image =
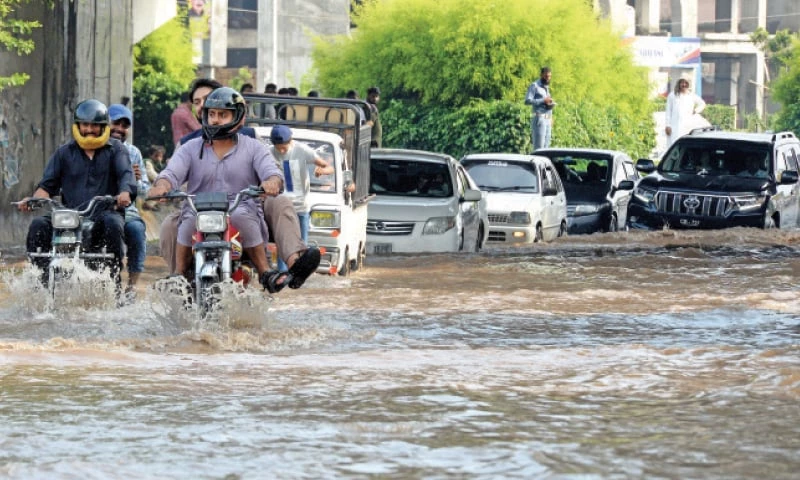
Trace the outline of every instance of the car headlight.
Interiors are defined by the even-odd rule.
[[[427,220],[424,226],[422,234],[425,235],[431,235],[442,234],[455,227],[455,217],[449,216],[451,217],[434,217]]]
[[[656,194],[656,190],[651,189],[643,187],[637,187],[634,191],[634,196],[641,201],[647,203],[653,202]]]
[[[527,225],[531,224],[531,218],[529,212],[521,211],[512,211],[508,217],[508,223],[512,224]]]
[[[766,194],[749,194],[745,195],[740,195],[732,196],[731,198],[736,207],[741,211],[759,209],[761,208],[766,200]]]
[[[197,215],[197,230],[203,233],[220,233],[225,231],[227,227],[224,212],[199,212]]]
[[[63,229],[76,229],[80,224],[80,216],[77,212],[69,210],[55,210],[52,215],[52,224],[54,228]]]
[[[574,214],[577,216],[595,214],[600,210],[600,206],[596,204],[582,204],[576,206]]]
[[[323,210],[312,210],[310,214],[310,224],[312,228],[331,229],[339,229],[341,225],[341,214],[339,211]]]

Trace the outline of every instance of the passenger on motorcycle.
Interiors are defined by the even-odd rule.
[[[27,202],[30,198],[49,198],[60,195],[62,205],[72,209],[85,209],[93,197],[106,195],[117,196],[116,204],[117,208],[94,212],[91,217],[95,221],[88,251],[95,252],[105,247],[114,257],[113,264],[109,265],[112,276],[118,281],[122,267],[124,210],[136,198],[137,188],[127,149],[121,142],[110,137],[109,116],[107,107],[98,100],[88,99],[79,103],[75,109],[72,128],[73,140],[59,147],[49,160],[43,175],[32,197],[27,197],[17,205],[20,211],[30,211]],[[26,246],[28,252],[47,251],[51,248],[53,230],[50,213],[33,219],[28,231]],[[32,263],[45,272],[48,267],[49,258],[32,258]]]
[[[230,201],[237,192],[251,185],[260,185],[267,196],[277,196],[283,188],[284,178],[266,146],[259,141],[238,133],[246,108],[244,98],[236,91],[226,86],[215,90],[208,95],[202,109],[203,137],[190,140],[178,148],[164,170],[159,174],[150,191],[150,197],[158,197],[187,183],[186,192],[191,195],[201,192],[228,192]],[[252,199],[245,199],[237,210],[231,212],[231,223],[240,232],[243,248],[256,268],[263,285],[269,268],[266,249],[268,238],[267,227],[259,204]],[[187,205],[182,209],[176,249],[176,273],[185,275],[192,260],[192,237],[196,230],[195,215]]]

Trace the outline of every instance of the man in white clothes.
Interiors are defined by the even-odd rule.
[[[308,239],[310,206],[307,199],[310,189],[309,165],[314,167],[313,173],[316,177],[333,174],[335,170],[333,166],[324,161],[312,148],[301,142],[294,142],[291,129],[284,125],[276,125],[271,129],[270,140],[272,144],[270,151],[283,171],[286,182],[285,195],[291,197],[299,220],[302,239],[307,243]],[[288,268],[279,258],[279,270],[284,271]]]
[[[689,82],[686,78],[680,78],[677,82],[673,91],[668,95],[666,104],[665,127],[665,132],[667,136],[667,148],[678,138],[686,134],[694,128],[708,124],[706,122],[700,123],[696,121],[695,115],[700,114],[704,109],[706,105],[700,96],[690,91]]]

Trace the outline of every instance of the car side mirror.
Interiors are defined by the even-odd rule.
[[[625,191],[629,191],[634,189],[634,182],[630,180],[621,180],[616,188],[618,190]]]
[[[556,196],[558,192],[558,191],[555,187],[549,186],[545,186],[542,191],[542,195],[545,196]]]
[[[647,174],[651,173],[656,170],[655,163],[650,159],[646,159],[642,158],[637,160],[636,165],[636,169],[641,172]]]
[[[781,173],[780,184],[794,184],[798,182],[798,172],[793,170],[787,170]]]
[[[480,201],[483,196],[482,192],[479,190],[470,189],[466,189],[463,196],[461,200],[465,202],[471,202]]]

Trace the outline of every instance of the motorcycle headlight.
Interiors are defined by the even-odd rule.
[[[199,212],[197,215],[197,230],[203,233],[220,233],[225,231],[227,227],[225,219],[225,214],[222,212]]]
[[[52,223],[54,228],[63,229],[76,229],[80,224],[80,216],[77,212],[69,210],[55,210],[52,215]]]
[[[580,204],[582,205],[577,205],[574,214],[577,216],[595,214],[600,210],[600,206],[596,204]]]
[[[647,203],[653,202],[655,197],[656,192],[655,190],[643,187],[637,187],[634,191],[634,196],[641,201]]]
[[[339,229],[341,225],[341,215],[339,211],[323,210],[312,210],[310,214],[310,224],[312,228],[329,229]]]
[[[530,225],[531,221],[530,213],[523,211],[512,211],[509,215],[508,219],[508,223],[512,224],[525,225]]]
[[[746,195],[737,195],[731,197],[733,202],[740,211],[752,210],[761,208],[766,200],[766,194],[748,194]]]
[[[432,217],[427,220],[424,226],[422,234],[425,235],[431,235],[442,234],[455,227],[455,217]]]

